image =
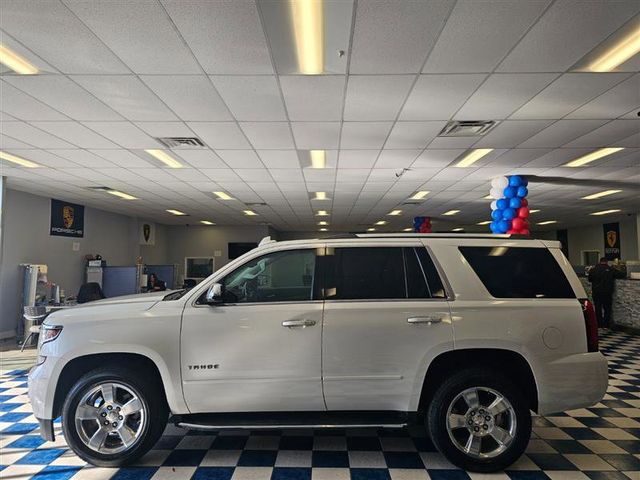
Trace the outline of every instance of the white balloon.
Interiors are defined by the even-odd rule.
[[[492,188],[490,191],[490,196],[494,199],[499,199],[503,197],[503,189],[497,188]]]
[[[497,201],[495,200],[491,202],[491,210],[496,210],[497,208]]]
[[[509,181],[507,177],[501,176],[502,177],[497,177],[492,180],[490,185],[494,188],[502,189],[506,188],[509,184]]]

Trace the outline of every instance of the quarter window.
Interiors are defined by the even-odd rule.
[[[243,265],[224,278],[222,282],[224,289],[224,302],[229,303],[303,301],[312,299],[315,268],[315,250],[310,249],[306,250],[286,250],[262,256],[252,260]]]

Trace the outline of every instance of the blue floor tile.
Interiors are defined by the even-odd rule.
[[[271,480],[311,480],[312,476],[312,468],[280,467],[274,467],[271,477]]]
[[[277,451],[273,450],[244,450],[241,455],[238,462],[238,466],[256,467],[273,466],[275,465],[277,455]]]
[[[149,480],[155,474],[158,469],[155,467],[126,467],[124,468],[120,468],[110,480]]]
[[[234,471],[234,467],[199,467],[191,478],[191,480],[231,480]]]
[[[384,452],[384,455],[388,468],[409,469],[424,469],[425,466],[419,454],[414,452]]]
[[[347,451],[314,451],[312,454],[312,466],[315,467],[340,468],[349,468],[349,461]]]
[[[351,480],[390,480],[389,470],[381,468],[353,468],[349,470],[351,475]]]
[[[75,466],[48,466],[36,473],[30,478],[33,480],[66,480],[71,478],[83,467]]]
[[[56,449],[52,448],[50,449],[46,449],[34,450],[30,452],[16,461],[16,464],[36,464],[47,465],[64,453],[66,449]]]
[[[198,466],[206,454],[208,450],[184,449],[177,449],[172,451],[163,463],[164,466]]]

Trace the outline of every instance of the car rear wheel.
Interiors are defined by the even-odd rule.
[[[427,414],[428,429],[435,445],[442,454],[455,465],[470,471],[483,472],[492,472],[501,470],[513,463],[523,454],[531,435],[531,417],[526,401],[518,389],[508,379],[497,373],[488,369],[474,369],[460,372],[449,378],[436,392],[429,406]]]
[[[63,407],[62,423],[65,439],[74,452],[84,460],[96,466],[113,467],[128,464],[141,457],[157,442],[166,425],[168,413],[162,394],[157,385],[127,369],[102,369],[89,372],[77,381],[68,395]]]

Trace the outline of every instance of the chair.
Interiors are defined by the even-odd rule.
[[[79,290],[77,297],[77,302],[78,304],[90,302],[95,300],[104,299],[105,297],[100,286],[97,282],[89,282],[82,285]]]

